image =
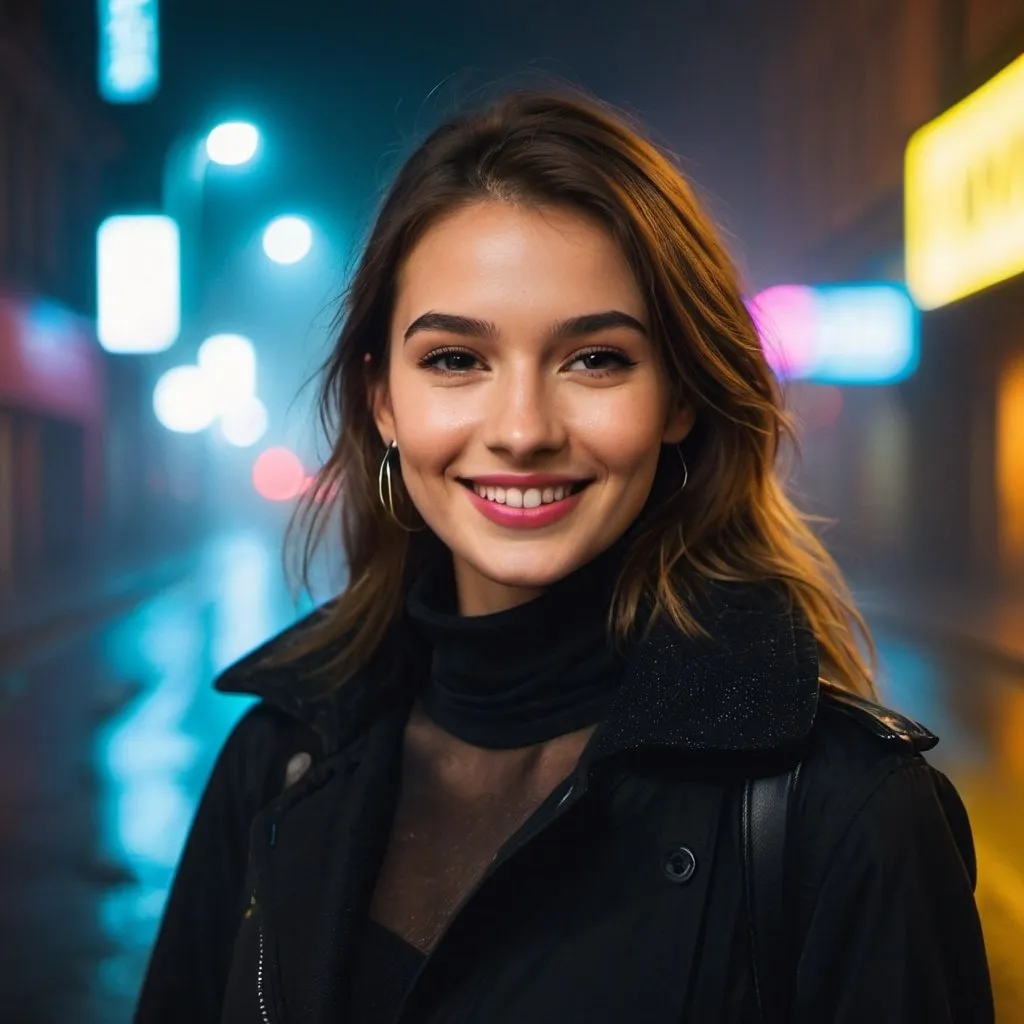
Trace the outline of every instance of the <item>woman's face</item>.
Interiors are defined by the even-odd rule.
[[[501,610],[532,598],[595,557],[621,536],[639,513],[650,492],[662,444],[682,441],[693,423],[690,409],[671,409],[667,384],[648,336],[644,301],[622,253],[597,222],[562,208],[531,209],[498,202],[480,202],[455,211],[429,229],[410,254],[400,274],[390,333],[390,364],[386,382],[374,394],[375,420],[386,445],[397,439],[403,482],[423,519],[452,552],[461,613],[473,615]]]

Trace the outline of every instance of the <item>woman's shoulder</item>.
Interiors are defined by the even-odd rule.
[[[826,681],[821,681],[814,725],[808,738],[803,770],[808,781],[830,789],[860,790],[870,789],[892,772],[924,763],[923,755],[939,744],[939,738],[924,725],[884,705],[852,693]]]
[[[823,875],[841,848],[859,847],[865,860],[891,863],[913,853],[942,833],[943,845],[956,848],[971,877],[974,873],[974,854],[968,815],[953,783],[924,757],[940,740],[923,725],[891,709],[823,683],[815,723],[800,770],[795,829],[806,858],[806,876]]]
[[[883,771],[916,758],[935,747],[940,739],[925,725],[880,703],[855,694],[825,680],[819,682],[818,708],[810,740],[810,757],[828,765],[830,771],[866,772]]]

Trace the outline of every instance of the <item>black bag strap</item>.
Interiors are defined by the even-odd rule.
[[[786,849],[790,805],[799,777],[800,763],[781,774],[750,779],[745,782],[742,798],[741,823],[744,878],[750,933],[754,985],[761,1024],[785,1024],[789,1021],[795,966],[792,962],[792,951],[786,901],[787,884]]]

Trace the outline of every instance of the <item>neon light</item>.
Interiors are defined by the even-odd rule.
[[[114,104],[142,103],[151,99],[157,92],[159,85],[159,21],[158,0],[98,0],[99,60],[98,64],[99,90],[103,99]]]
[[[911,138],[905,154],[905,233],[907,282],[919,307],[932,310],[1024,272],[1024,55],[967,98],[919,130]]]
[[[759,294],[750,306],[769,364],[779,377],[789,379],[806,377],[812,363],[814,346],[813,329],[815,321],[813,293],[807,287],[786,285],[769,289]]]
[[[781,379],[810,379],[824,384],[891,383],[911,375],[917,367],[919,348],[919,313],[904,288],[889,283],[811,287],[786,285],[768,289],[751,300],[750,307],[770,364]]]
[[[156,215],[110,217],[101,224],[97,234],[98,334],[101,345],[108,351],[116,353],[152,353],[168,349],[178,337],[181,324],[180,251],[178,226],[171,218]]]
[[[199,347],[197,358],[198,365],[206,375],[217,397],[220,411],[225,411],[243,403],[255,394],[257,362],[253,343],[245,336],[234,334],[219,334],[208,337]]]

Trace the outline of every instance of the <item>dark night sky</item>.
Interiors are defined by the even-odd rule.
[[[180,131],[198,131],[221,116],[236,113],[254,118],[265,130],[269,140],[263,182],[276,203],[295,199],[329,217],[354,208],[364,214],[402,152],[453,105],[496,82],[518,82],[529,69],[572,81],[641,115],[661,141],[681,154],[695,179],[718,198],[715,212],[742,233],[751,233],[752,183],[744,182],[755,84],[747,48],[754,33],[736,31],[752,19],[757,0],[520,0],[516,4],[489,0],[387,0],[357,3],[321,0],[162,0],[163,87],[150,105],[110,111],[129,143],[123,187],[144,192],[157,186],[159,162],[169,139]],[[93,87],[94,0],[45,0],[53,43],[87,86]]]

